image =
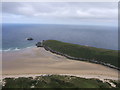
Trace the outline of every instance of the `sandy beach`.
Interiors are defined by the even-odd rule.
[[[2,54],[2,72],[3,78],[8,77],[16,76],[14,77],[23,76],[31,76],[35,75],[38,76],[44,74],[53,74],[70,75],[82,77],[91,78],[108,79],[112,79],[117,80],[118,78],[118,71],[114,69],[110,68],[107,67],[102,65],[85,62],[82,61],[70,60],[62,56],[54,54],[48,51],[47,51],[43,48],[31,47],[33,48],[28,48],[16,51],[12,51],[4,52]]]

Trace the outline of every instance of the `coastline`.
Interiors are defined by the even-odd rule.
[[[13,49],[14,48],[2,49],[4,50],[0,49],[0,52],[7,52],[18,51],[23,50],[29,48],[34,48],[36,46],[30,46],[26,47],[20,48],[17,47]]]
[[[53,50],[50,48],[46,46],[43,46],[46,50],[52,52],[50,53],[55,53],[55,54],[63,56],[71,60],[77,60],[86,62],[98,64],[111,68],[115,69],[120,71],[120,68],[117,67],[108,63],[101,62],[96,60],[91,60],[93,59],[89,60],[91,59],[79,58],[73,57],[63,53],[58,52],[54,50]]]
[[[16,51],[8,52],[3,52],[3,74],[3,78],[10,77],[16,76],[14,77],[28,76],[30,75],[34,77],[34,76],[39,75],[45,75],[43,74],[49,75],[53,74],[58,75],[69,75],[82,77],[87,78],[92,78],[105,79],[109,79],[118,80],[118,73],[119,71],[97,64],[90,63],[88,62],[72,60],[68,59],[65,57],[51,53],[52,52],[47,51],[43,48],[31,47],[33,48],[28,48]]]
[[[116,61],[118,59],[118,56],[113,56],[116,57],[116,59],[112,57],[111,57],[111,55],[110,55],[109,54],[107,55],[106,53],[106,55],[107,57],[111,57],[112,58],[112,63],[111,62],[109,62],[108,61],[106,62],[106,60],[108,60],[108,58],[104,59],[103,61],[101,61],[102,60],[102,58],[105,58],[104,56],[100,58],[97,59],[101,59],[101,60],[94,59],[96,56],[95,52],[94,54],[91,54],[92,58],[86,57],[86,54],[89,54],[87,52],[91,52],[91,51],[93,52],[93,51],[96,52],[94,49],[99,49],[96,51],[99,52],[99,55],[97,55],[98,57],[102,55],[100,53],[110,52],[114,50],[109,51],[108,49],[105,50],[105,49],[102,49],[102,48],[89,47],[89,48],[87,48],[88,49],[88,51],[84,53],[84,50],[86,51],[86,49],[83,48],[86,48],[85,46],[81,46],[81,47],[79,46],[79,48],[76,49],[77,46],[72,50],[72,49],[65,47],[70,50],[65,50],[65,51],[67,51],[67,53],[66,52],[64,52],[64,50],[65,48],[63,49],[64,45],[68,45],[68,46],[71,46],[71,48],[73,48],[73,46],[72,45],[76,45],[76,44],[73,44],[71,45],[70,43],[64,43],[64,42],[56,41],[56,40],[47,40],[46,42],[44,39],[42,42],[38,42],[38,45],[36,44],[36,46],[38,46],[38,47],[43,47],[46,50],[61,56],[60,55],[72,60],[85,61],[87,62],[98,64],[109,67],[110,68],[116,69],[120,71],[120,68],[119,68],[118,63],[117,64],[113,64],[113,60],[115,60],[114,62],[118,62],[118,61]],[[74,49],[76,49],[76,51],[78,51],[77,49],[79,49],[79,51],[81,51],[81,52],[79,52],[79,54],[81,53],[82,54],[84,53],[85,56],[82,57],[82,58],[78,56],[76,57],[76,55],[74,54],[71,55],[71,53],[68,53],[68,51],[70,52],[74,51],[75,52]],[[50,44],[47,45],[47,43],[51,43],[51,45],[53,44],[53,46],[49,46]],[[100,50],[104,50],[104,52],[99,52]],[[57,48],[61,48],[63,51],[62,51],[58,49]],[[113,54],[116,54],[117,55],[118,54],[118,52],[117,53],[114,52]],[[58,45],[58,47],[57,48],[55,47],[53,47]],[[55,43],[59,43],[59,44],[55,44]],[[82,47],[82,49],[79,49],[80,48]],[[59,44],[61,44],[59,47]],[[56,51],[55,49],[57,49]],[[91,49],[90,51],[89,49]],[[62,47],[61,46],[62,45]],[[110,58],[109,59],[110,60]],[[69,44],[70,44],[70,45]],[[93,49],[94,48],[94,49]],[[84,50],[83,49],[84,49]],[[82,52],[83,51],[83,52]],[[112,54],[112,53],[111,53]],[[94,55],[95,54],[95,55]],[[109,55],[109,56],[108,56]],[[88,59],[89,58],[89,59]]]

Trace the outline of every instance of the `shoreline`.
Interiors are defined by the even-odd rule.
[[[46,41],[44,40],[41,42],[39,42],[35,45],[38,47],[42,47],[46,50],[51,52],[52,53],[56,53],[54,54],[60,55],[72,60],[84,61],[92,63],[98,64],[111,68],[115,69],[120,71],[120,68],[115,66],[115,65],[108,63],[103,62],[105,61],[99,61],[95,59],[90,59],[78,57],[75,57],[62,52],[59,52],[59,50],[57,51],[46,45],[45,44]],[[55,40],[53,41],[57,42],[62,43],[59,41],[55,41]],[[76,45],[75,43],[74,45]],[[49,42],[49,41],[48,40],[48,42]],[[52,42],[52,41],[51,40],[51,42]],[[54,43],[55,42],[53,42],[53,43]],[[68,43],[67,42],[67,44],[68,44]],[[69,44],[70,44],[70,43],[69,42]],[[92,46],[92,48],[93,48],[93,47]]]
[[[72,57],[66,54],[61,53],[51,49],[52,48],[46,47],[48,46],[43,46],[44,49],[51,52],[51,53],[55,53],[56,55],[60,55],[65,57],[71,60],[77,60],[86,62],[91,63],[93,63],[105,66],[113,69],[118,70],[120,71],[120,68],[117,67],[108,63],[100,62],[96,60],[92,60],[81,58]]]
[[[13,49],[11,48],[6,49],[2,50],[0,50],[0,52],[10,52],[19,51],[29,48],[33,48],[37,46],[27,46],[29,47],[19,48],[17,47]]]
[[[51,53],[52,52],[47,51],[43,48],[31,47],[33,48],[26,48],[22,50],[19,50],[15,52],[3,52],[3,77],[1,78],[7,77],[20,76],[18,77],[25,76],[29,76],[29,75],[33,76],[33,77],[37,75],[38,76],[46,74],[47,75],[52,75],[50,74],[57,75],[70,75],[82,77],[89,78],[93,78],[95,77],[99,79],[110,79],[117,80],[118,78],[118,71],[104,66],[87,62],[81,61],[72,60],[68,59],[65,57]],[[16,56],[17,55],[19,57],[11,57],[11,55],[14,56],[14,55]],[[99,68],[97,69],[96,70],[96,65]],[[23,70],[24,68],[24,72]],[[30,59],[31,58],[33,59]],[[10,60],[7,60],[8,59]],[[80,65],[82,66],[79,66]],[[87,66],[89,67],[86,67]],[[36,70],[37,69],[39,70]],[[100,70],[102,71],[99,71]],[[27,73],[24,73],[25,72]]]

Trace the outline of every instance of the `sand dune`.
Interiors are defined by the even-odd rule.
[[[70,60],[62,56],[54,54],[48,51],[47,51],[43,48],[38,48],[34,47],[32,48],[28,48],[21,50],[17,51],[3,52],[2,57],[2,61],[3,69],[2,67],[3,73],[3,78],[4,76],[17,75],[33,75],[50,74],[60,74],[77,75],[83,77],[90,77],[94,78],[94,77],[106,79],[113,79],[117,80],[118,78],[118,71],[98,64],[95,64],[81,61],[71,60]]]

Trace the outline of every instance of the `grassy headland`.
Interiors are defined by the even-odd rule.
[[[113,50],[98,48],[86,46],[74,44],[67,43],[55,40],[47,40],[43,42],[43,44],[44,48],[53,52],[56,53],[63,55],[65,55],[67,57],[72,59],[72,58],[77,60],[81,60],[93,62],[102,64],[107,66],[114,67],[114,68],[118,67],[118,52],[117,50]]]
[[[28,77],[11,78],[5,78],[3,81],[5,82],[3,86],[3,88],[111,88],[113,87],[109,84],[105,82],[103,82],[97,79],[87,79],[78,77],[70,76],[65,76],[55,75],[51,75],[49,76],[38,76],[35,78],[30,77],[26,78]]]

